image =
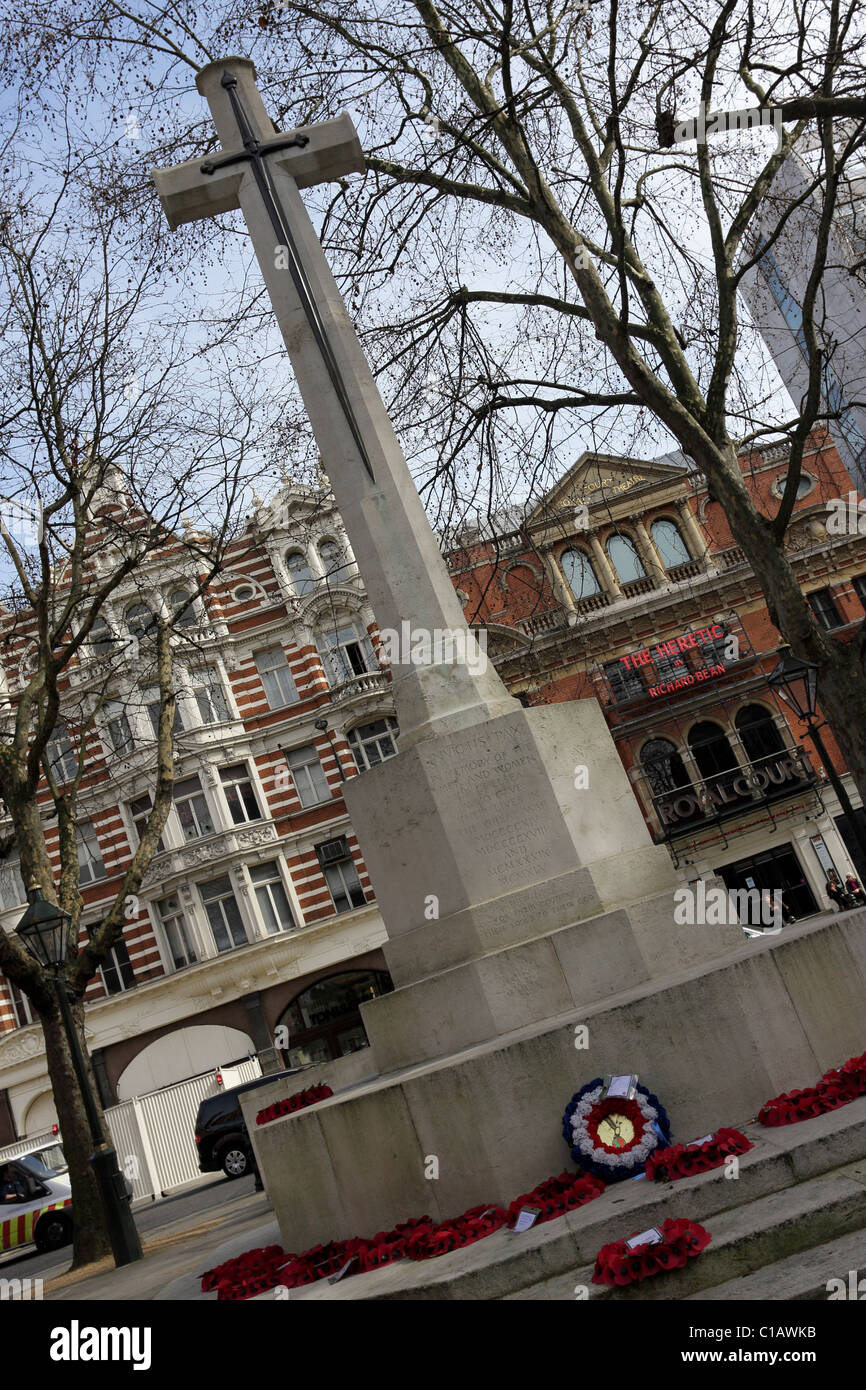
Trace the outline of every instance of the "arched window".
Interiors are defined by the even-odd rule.
[[[646,572],[633,543],[628,537],[618,534],[614,534],[606,541],[606,551],[621,584],[627,583],[646,577]]]
[[[131,606],[126,613],[126,626],[131,635],[139,641],[153,633],[155,629],[155,618],[149,607],[143,603],[138,603]]]
[[[114,645],[114,638],[106,620],[102,617],[98,617],[93,624],[89,638],[94,655],[98,657],[105,657],[112,653]]]
[[[184,589],[178,589],[171,592],[169,596],[169,605],[173,613],[177,615],[174,622],[175,628],[185,628],[196,625],[197,620],[195,610],[188,591]]]
[[[646,772],[653,794],[660,796],[690,786],[690,779],[682,757],[672,742],[663,738],[657,738],[649,741],[641,751],[641,762]]]
[[[334,577],[343,566],[343,553],[337,542],[332,539],[325,539],[319,544],[318,551],[324,569],[327,576]]]
[[[578,601],[592,596],[601,592],[595,571],[587,554],[579,549],[568,549],[561,554],[560,561],[564,575],[574,597]]]
[[[295,592],[299,597],[308,594],[315,589],[315,581],[309,567],[306,555],[303,551],[296,550],[288,553],[286,557],[286,566]]]
[[[787,752],[783,739],[769,711],[761,705],[751,704],[741,709],[736,715],[735,725],[750,762],[755,763]]]
[[[313,984],[292,1002],[278,1021],[288,1031],[289,1045],[284,1050],[288,1068],[320,1063],[357,1051],[369,1045],[359,1010],[361,1004],[393,990],[391,978],[385,971],[372,970],[348,972],[330,976]]]
[[[741,770],[727,736],[721,726],[712,721],[702,721],[693,726],[688,736],[689,745],[694,758],[703,778],[713,787],[722,786],[727,787],[739,775]]]
[[[652,538],[665,569],[669,570],[689,561],[691,558],[678,528],[674,522],[665,518],[653,522],[650,529]]]

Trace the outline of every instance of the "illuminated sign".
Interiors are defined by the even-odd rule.
[[[658,678],[656,684],[648,685],[642,693],[656,699],[725,674],[726,667],[718,658],[718,644],[726,640],[727,634],[719,624],[712,625],[633,652],[620,658],[613,668],[623,682],[631,686],[642,667],[653,667]],[[684,658],[685,652],[707,646],[713,647],[712,658],[699,668],[688,668]]]

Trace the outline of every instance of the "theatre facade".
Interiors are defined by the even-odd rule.
[[[753,575],[703,477],[679,454],[652,462],[586,453],[531,513],[512,513],[491,529],[460,534],[449,551],[449,566],[470,623],[488,627],[488,650],[509,687],[526,706],[592,696],[598,698],[653,839],[666,845],[684,884],[701,879],[734,889],[780,889],[788,911],[798,919],[832,908],[825,890],[828,870],[864,875],[853,836],[805,728],[767,683],[783,644]],[[854,487],[830,439],[821,435],[810,441],[786,545],[818,622],[840,641],[850,640],[863,621],[866,598],[866,537],[828,532],[829,504]],[[760,506],[769,516],[778,505],[787,469],[786,450],[777,446],[744,457],[740,463]],[[859,799],[828,728],[823,739],[859,816]],[[584,775],[591,795],[592,767]]]

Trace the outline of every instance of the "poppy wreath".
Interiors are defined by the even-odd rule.
[[[668,1270],[684,1267],[687,1260],[700,1254],[712,1240],[709,1232],[697,1223],[684,1219],[668,1219],[658,1228],[662,1234],[662,1243],[646,1244],[629,1249],[625,1239],[605,1245],[598,1253],[592,1282],[617,1287],[639,1282]]]
[[[602,1078],[596,1078],[581,1088],[573,1097],[564,1114],[562,1133],[571,1150],[571,1157],[583,1169],[608,1183],[630,1178],[642,1170],[650,1154],[660,1145],[670,1145],[671,1135],[667,1114],[657,1097],[638,1084],[634,1099],[603,1098],[604,1086]],[[630,1138],[615,1145],[608,1143],[599,1136],[599,1127],[609,1114],[624,1116],[629,1120],[633,1131]]]
[[[708,1140],[700,1144],[680,1145],[656,1149],[647,1160],[645,1170],[648,1180],[663,1181],[674,1180],[695,1175],[723,1165],[728,1156],[744,1154],[754,1146],[741,1132],[731,1129],[720,1129]]]
[[[590,1173],[577,1174],[564,1172],[557,1177],[551,1177],[530,1192],[513,1200],[508,1208],[508,1222],[510,1226],[514,1224],[522,1207],[540,1208],[540,1212],[535,1224],[546,1222],[583,1205],[600,1195],[605,1189],[605,1183],[599,1178]]]
[[[294,1113],[301,1109],[314,1104],[333,1095],[332,1089],[326,1084],[320,1084],[276,1102],[257,1113],[256,1120],[257,1126],[263,1125],[283,1115]]]
[[[817,1086],[785,1093],[767,1102],[759,1112],[757,1118],[765,1126],[774,1127],[795,1123],[836,1109],[866,1094],[866,1053],[845,1062],[840,1068],[825,1073]]]
[[[508,1213],[500,1207],[476,1206],[460,1216],[441,1223],[420,1228],[410,1236],[406,1244],[406,1254],[410,1259],[419,1260],[430,1258],[467,1246],[503,1227],[508,1222]]]
[[[286,1257],[282,1247],[275,1245],[251,1250],[208,1271],[201,1276],[201,1287],[203,1292],[217,1291],[218,1301],[247,1299],[274,1287],[281,1282],[279,1270]]]

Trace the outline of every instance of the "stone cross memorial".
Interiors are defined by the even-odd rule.
[[[772,1029],[791,1004],[770,957],[753,976],[724,962],[744,949],[740,928],[675,925],[672,892],[676,881],[666,848],[653,844],[598,704],[592,699],[525,709],[512,699],[473,641],[407,464],[301,197],[302,188],[365,170],[358,138],[348,116],[284,134],[276,132],[258,93],[252,62],[233,57],[201,69],[196,86],[210,104],[222,151],[152,175],[171,226],[241,208],[331,483],[380,628],[427,635],[426,656],[417,662],[404,650],[394,651],[392,691],[399,724],[398,754],[345,783],[345,798],[388,931],[385,953],[396,989],[362,1007],[371,1046],[362,1058],[346,1058],[354,1088],[296,1115],[250,1130],[287,1249],[387,1227],[425,1211],[445,1217],[478,1202],[507,1200],[563,1167],[561,1113],[575,1088],[595,1076],[653,1068],[652,1083],[685,1130],[746,1119],[772,1090],[766,1058],[778,1053]],[[815,1025],[828,1036],[836,1026],[854,1041],[859,1010],[846,1002]],[[424,1154],[438,1155],[438,1182],[424,1179]],[[799,1041],[786,1057],[811,1074]],[[457,634],[457,661],[435,634]],[[576,1052],[576,1023],[591,1040],[586,1054]],[[722,1040],[730,1052],[723,1077],[716,1064]],[[840,966],[834,992],[845,994],[848,965]]]

